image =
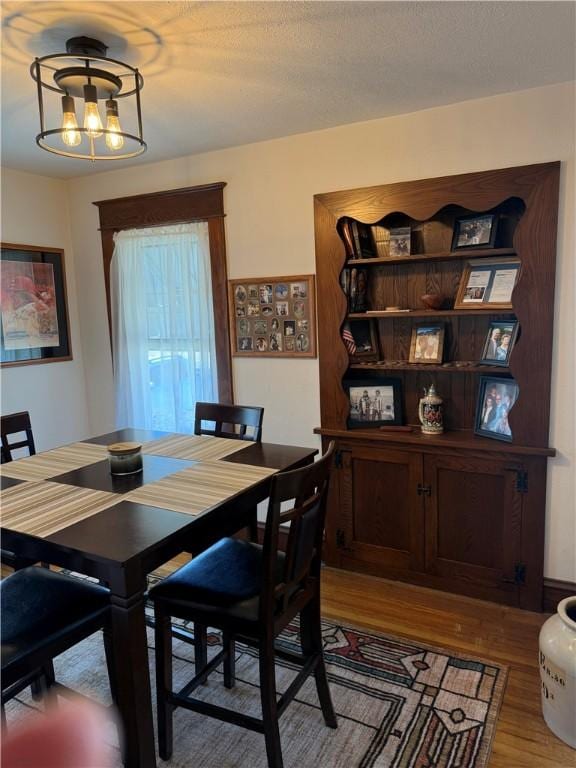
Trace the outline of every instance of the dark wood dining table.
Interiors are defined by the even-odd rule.
[[[145,613],[145,599],[148,574],[181,552],[198,553],[221,537],[236,533],[252,519],[256,505],[269,496],[270,475],[250,487],[194,516],[180,512],[121,499],[111,506],[42,538],[2,526],[1,547],[15,553],[21,564],[44,562],[97,578],[109,585],[111,604],[111,629],[114,673],[117,687],[117,703],[123,728],[124,762],[127,768],[151,768],[156,765]],[[160,456],[145,455],[143,472],[133,476],[115,477],[110,474],[107,458],[48,479],[52,482],[122,494],[170,475],[195,462]],[[220,461],[284,471],[311,463],[318,450],[285,445],[247,442],[244,447]],[[127,429],[106,434],[81,442],[105,445],[122,441],[135,441],[143,443],[165,437],[166,433]],[[2,476],[0,480],[3,490],[18,485],[23,480]]]

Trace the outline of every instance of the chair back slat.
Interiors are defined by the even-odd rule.
[[[36,453],[29,412],[20,412],[2,416],[0,420],[1,446],[2,444],[1,459],[2,463],[6,463],[13,460],[12,451],[22,448],[27,448],[30,456]],[[9,437],[20,433],[26,433],[26,439],[15,442],[10,442]]]
[[[257,442],[261,441],[264,408],[254,406],[242,406],[214,403],[196,402],[194,433],[198,435],[206,435]],[[214,422],[214,430],[203,426],[203,422]],[[250,427],[252,431],[248,434],[247,427]]]
[[[319,577],[327,495],[335,444],[331,442],[325,455],[315,463],[300,469],[275,475],[272,480],[269,505],[264,536],[263,554],[264,568],[263,590],[260,601],[261,621],[270,620],[277,610],[285,611],[293,598],[309,579]],[[284,557],[282,578],[278,584],[277,567],[279,552],[279,540],[280,524],[290,522]],[[289,502],[293,505],[289,510],[282,510],[282,505]]]

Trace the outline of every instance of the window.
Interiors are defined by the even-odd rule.
[[[112,336],[115,353],[116,418],[118,427],[130,426],[168,431],[193,432],[195,401],[214,401],[218,399],[208,226],[206,222],[121,231],[114,236],[115,246],[111,267]]]
[[[233,402],[227,297],[227,281],[223,202],[223,182],[200,186],[114,199],[97,202],[102,238],[104,274],[115,376],[118,425],[180,431],[192,431],[194,403],[202,399],[229,403]]]

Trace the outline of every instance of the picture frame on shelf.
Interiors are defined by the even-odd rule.
[[[411,253],[411,227],[397,227],[389,229],[389,252],[390,258],[396,258],[409,257]]]
[[[469,260],[464,266],[453,309],[475,309],[479,307],[496,310],[503,309],[512,309],[512,294],[519,277],[521,265],[518,258],[502,257],[502,258]]]
[[[233,356],[309,358],[316,356],[315,283],[314,275],[286,276],[236,279],[228,282],[230,333]]]
[[[0,366],[7,367],[43,363],[68,361],[72,359],[68,306],[67,302],[64,251],[60,249],[2,243],[1,250],[0,288],[2,299],[1,311]]]
[[[519,387],[514,379],[491,376],[481,376],[480,378],[475,420],[475,434],[494,439],[511,442],[513,438],[512,432],[508,420],[508,416],[518,397]]]
[[[376,320],[366,319],[353,320],[346,324],[342,332],[342,336],[349,353],[349,358],[351,363],[362,362],[374,362],[378,360],[380,356],[377,324]]]
[[[519,324],[517,320],[509,321],[491,321],[489,325],[481,357],[479,363],[487,365],[508,367],[511,354],[518,334]]]
[[[453,236],[451,249],[453,251],[463,249],[489,249],[495,247],[497,228],[497,218],[496,214],[488,213],[456,218],[454,225]]]
[[[359,313],[366,312],[368,308],[368,269],[352,267],[350,271],[348,287],[348,304],[350,313]]]
[[[441,364],[443,359],[443,352],[445,328],[442,322],[416,325],[412,329],[411,342],[409,356],[409,362],[416,364]]]
[[[347,425],[349,429],[385,426],[399,426],[403,423],[400,379],[389,377],[381,377],[375,376],[370,378],[344,379],[343,386],[349,401],[349,413],[347,421]]]

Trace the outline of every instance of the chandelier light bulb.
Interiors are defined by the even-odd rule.
[[[78,146],[81,142],[81,134],[78,130],[78,125],[75,110],[74,99],[68,95],[62,96],[62,109],[63,113],[62,126],[64,130],[61,135],[63,143],[70,147]]]
[[[97,93],[96,87],[92,85],[84,85],[85,112],[84,113],[84,127],[88,136],[92,138],[97,138],[101,136],[103,127],[101,118],[98,110]]]
[[[121,134],[122,129],[120,123],[118,113],[118,103],[113,99],[106,100],[106,114],[107,116],[106,129],[112,133],[107,133],[105,141],[108,148],[113,151],[121,149],[124,144],[124,138]]]

